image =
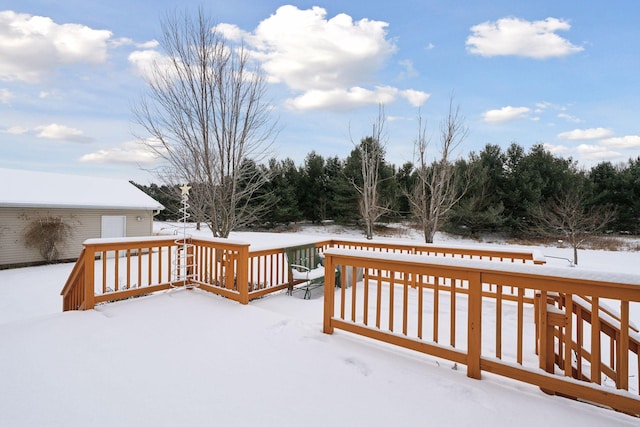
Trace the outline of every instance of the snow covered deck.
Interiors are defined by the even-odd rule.
[[[465,365],[468,377],[480,379],[484,371],[537,385],[546,391],[588,400],[640,416],[638,392],[638,336],[629,323],[629,306],[640,304],[640,276],[605,274],[597,277],[583,271],[538,265],[541,260],[535,253],[523,251],[504,251],[377,243],[345,240],[319,240],[313,243],[325,254],[325,269],[330,272],[352,270],[353,274],[340,274],[340,290],[335,291],[335,274],[325,274],[324,295],[324,331],[329,334],[336,328],[453,361],[457,365]],[[283,247],[271,247],[253,251],[248,244],[217,239],[194,239],[155,238],[139,240],[85,242],[85,249],[62,292],[65,310],[90,309],[99,303],[124,299],[175,287],[196,287],[242,303],[285,289],[297,282],[290,273]],[[617,319],[595,316],[603,299],[616,302],[619,307]],[[573,294],[591,302],[591,308],[574,302]]]

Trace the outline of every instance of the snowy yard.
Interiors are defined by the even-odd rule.
[[[0,425],[15,426],[229,425],[302,426],[405,426],[531,426],[548,425],[615,426],[638,425],[638,419],[586,404],[543,394],[538,388],[485,373],[481,381],[468,379],[464,368],[454,370],[454,364],[338,331],[332,335],[322,334],[322,300],[316,293],[311,300],[302,300],[302,293],[292,296],[279,293],[242,305],[202,291],[175,290],[97,307],[94,311],[62,313],[60,292],[73,264],[49,266],[0,271]],[[582,251],[580,268],[638,273],[640,254],[631,252]],[[320,228],[294,234],[233,233],[232,239],[246,241],[257,247],[287,241],[296,244],[326,231]],[[540,248],[547,256],[570,257],[570,249]],[[631,315],[632,322],[640,325],[640,313],[636,309]],[[549,259],[556,266],[568,265],[564,260]],[[458,240],[447,244],[479,244]]]

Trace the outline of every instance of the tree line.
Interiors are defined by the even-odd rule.
[[[554,208],[568,208],[571,197],[580,199],[576,202],[583,216],[594,217],[608,209],[611,213],[604,230],[638,235],[640,222],[640,157],[618,164],[603,161],[590,169],[579,168],[575,161],[555,156],[541,145],[536,145],[527,150],[513,142],[505,151],[498,145],[488,144],[479,152],[471,152],[467,158],[450,163],[455,176],[470,178],[457,180],[451,184],[458,187],[458,198],[438,228],[455,234],[474,235],[485,232],[500,232],[515,236],[540,235],[543,217],[548,219]],[[247,228],[271,229],[294,222],[309,221],[316,223],[329,220],[341,224],[364,224],[360,207],[362,196],[358,189],[363,187],[362,151],[360,146],[354,148],[346,159],[324,157],[313,151],[306,156],[302,165],[297,165],[290,157],[283,160],[271,159],[264,165],[245,159],[242,176],[260,176],[264,184],[247,197],[246,205],[261,205],[262,213],[246,223]],[[383,149],[377,168],[377,205],[383,207],[378,221],[416,220],[416,215],[409,196],[420,181],[420,173],[432,174],[437,168],[437,162],[427,165],[423,171],[410,161],[398,167],[385,161]],[[167,208],[158,215],[159,220],[179,220],[180,193],[176,185],[136,185]],[[377,141],[369,137],[362,140],[361,145],[376,145]],[[240,187],[251,185],[241,181]]]

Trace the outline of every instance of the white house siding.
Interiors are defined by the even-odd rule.
[[[42,262],[43,260],[37,248],[27,248],[24,243],[24,234],[29,222],[40,217],[53,216],[62,218],[64,222],[71,226],[71,234],[64,246],[58,248],[61,260],[73,260],[77,258],[82,248],[82,243],[87,239],[101,237],[101,219],[103,215],[117,215],[126,216],[126,231],[127,237],[142,236],[148,236],[152,234],[153,226],[153,211],[147,210],[91,209],[34,208],[2,207],[0,211],[0,268],[11,266]]]

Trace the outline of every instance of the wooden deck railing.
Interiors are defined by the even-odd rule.
[[[183,285],[195,286],[245,304],[251,300],[286,288],[295,283],[289,276],[284,247],[251,251],[248,244],[221,239],[189,239],[185,242],[172,236],[146,238],[92,239],[86,241],[82,252],[62,292],[64,310],[91,309],[98,303],[120,300]],[[341,240],[327,240],[314,242],[321,251],[330,248],[353,248],[391,254],[403,253],[414,254],[418,253],[449,257],[476,259],[491,259],[515,263],[544,263],[542,259],[531,252],[521,251],[465,250],[461,248],[395,244]],[[180,255],[187,243],[189,265],[184,265],[184,257]],[[188,283],[181,283],[177,276],[186,277]]]
[[[630,306],[640,302],[640,287],[638,283],[597,280],[579,276],[580,270],[536,267],[545,261],[533,252],[484,250],[343,240],[327,240],[313,242],[326,256],[325,268],[330,271],[341,270],[339,289],[334,292],[335,275],[326,273],[324,331],[330,333],[337,328],[447,359],[467,367],[467,376],[480,379],[482,370],[536,385],[547,391],[599,403],[631,414],[640,415],[638,367],[639,332],[629,321]],[[221,239],[190,239],[182,241],[169,237],[117,239],[94,239],[87,241],[62,291],[64,310],[92,309],[95,304],[123,299],[180,286],[198,287],[244,304],[255,298],[287,288],[291,283],[284,247],[250,251],[249,244]],[[607,310],[601,303],[606,300],[618,303],[620,310]]]
[[[618,281],[592,279],[579,270],[511,264],[399,254],[391,256],[370,251],[326,249],[325,267],[328,271],[352,269],[353,275],[341,275],[340,288],[334,292],[334,275],[326,273],[324,296],[324,332],[331,334],[336,328],[446,359],[466,366],[468,376],[479,379],[484,371],[536,385],[546,391],[598,403],[640,417],[639,384],[629,384],[628,379],[638,376],[637,337],[630,336],[629,305],[640,303],[640,287],[636,276],[617,276]],[[604,321],[594,315],[587,326],[573,326],[579,318],[588,318],[587,312],[577,309],[583,305],[573,302],[573,295],[589,296],[596,313],[600,313],[599,302],[605,299],[617,302],[621,308],[620,321]],[[573,360],[562,365],[567,376],[554,374],[553,364],[555,359],[554,346],[558,347],[558,316],[564,321],[564,360]],[[571,351],[578,352],[580,361],[587,360],[590,364],[592,383],[577,380],[568,374],[578,367],[571,357]],[[537,299],[542,302],[555,295],[564,295],[564,309],[554,309],[548,304],[533,304]],[[615,386],[601,385],[602,361],[607,361],[610,371],[605,375],[617,378]],[[602,351],[601,338],[617,334],[609,352]],[[569,340],[579,335],[590,339]],[[361,282],[356,279],[358,269],[362,277]]]
[[[476,249],[463,247],[426,245],[422,244],[418,245],[381,242],[361,241],[354,241],[333,239],[333,240],[318,243],[323,249],[332,248],[364,250],[371,251],[394,254],[414,254],[466,259],[489,260],[516,263],[531,263],[540,265],[546,263],[544,256],[536,251],[526,250],[512,250]]]

